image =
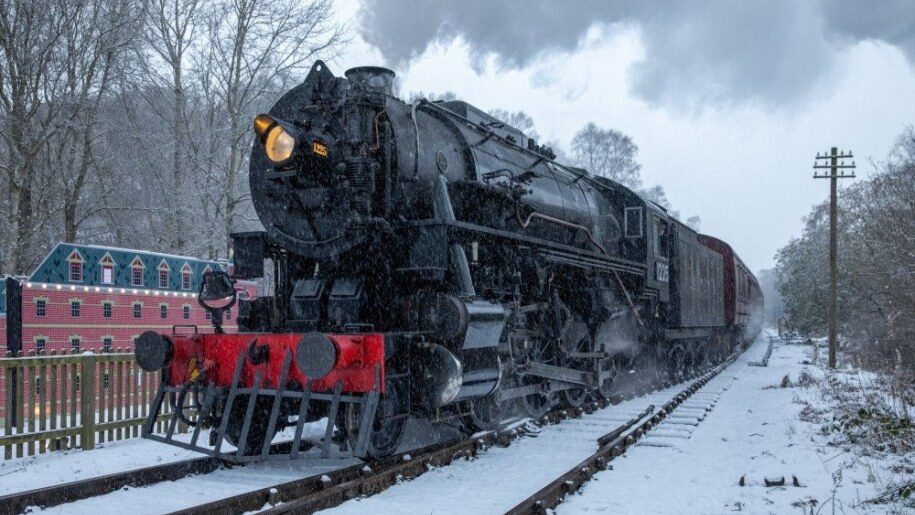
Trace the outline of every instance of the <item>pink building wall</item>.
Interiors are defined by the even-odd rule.
[[[138,289],[25,283],[22,292],[22,317],[23,351],[37,350],[37,341],[44,338],[46,350],[72,350],[71,338],[80,337],[80,349],[102,349],[105,337],[112,338],[112,348],[131,348],[135,337],[148,330],[167,333],[178,325],[195,325],[199,332],[212,332],[212,327],[203,309],[197,302],[196,294]],[[223,328],[228,332],[237,332],[235,317],[237,310],[233,310],[225,317]],[[40,317],[37,309],[40,299],[45,302],[45,315]],[[105,317],[103,303],[111,302],[111,317]],[[71,302],[79,303],[79,316],[73,316]],[[140,304],[140,319],[134,316],[134,304]],[[166,317],[162,318],[161,305],[166,306]],[[184,318],[185,305],[189,312],[189,318]]]

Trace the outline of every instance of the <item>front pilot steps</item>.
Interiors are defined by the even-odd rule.
[[[179,386],[170,386],[164,379],[160,384],[150,413],[143,427],[142,437],[210,455],[218,459],[238,463],[275,459],[338,460],[348,458],[363,458],[367,456],[372,427],[381,391],[381,371],[377,363],[374,368],[374,386],[369,392],[356,394],[343,393],[343,380],[337,381],[332,391],[313,391],[313,381],[309,380],[302,390],[290,390],[285,387],[293,359],[292,352],[286,351],[277,388],[261,388],[264,383],[263,371],[258,370],[250,388],[240,385],[246,354],[239,353],[230,387],[221,387],[190,382]],[[350,446],[346,439],[340,444],[334,435],[336,416],[349,406],[355,406],[359,415],[359,425],[354,443]],[[272,444],[272,437],[279,428],[281,404],[285,403],[293,403],[293,412],[298,413],[292,440],[281,444]],[[316,409],[327,410],[326,423],[320,445],[313,449],[311,443],[303,441],[303,431],[306,422]],[[168,420],[165,433],[154,433],[155,422],[166,400],[176,407]],[[179,421],[194,427],[189,440],[176,439],[176,431]],[[263,438],[252,438],[252,428],[259,432],[264,423],[262,408],[267,406],[270,410]],[[232,429],[237,430],[235,450],[225,450],[227,437]],[[207,446],[200,442],[201,432],[206,427],[212,428]],[[239,420],[232,417],[240,413],[244,414]],[[251,448],[259,441],[259,448]]]

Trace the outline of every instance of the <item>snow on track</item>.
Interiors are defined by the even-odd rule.
[[[689,385],[686,383],[641,397],[557,424],[543,427],[535,437],[519,439],[506,448],[493,447],[482,453],[473,461],[457,461],[446,467],[434,469],[411,481],[396,485],[372,497],[354,500],[322,513],[433,513],[437,514],[458,513],[504,513],[596,451],[598,438],[640,414],[650,405],[658,407]]]
[[[725,381],[726,385],[718,386],[720,374],[674,410],[670,416],[666,418],[637,442],[636,446],[663,447],[675,447],[679,440],[686,440],[690,438],[695,430],[713,409],[721,396],[730,387],[733,377]]]
[[[0,462],[0,495],[4,495],[49,486],[150,466],[200,457],[198,453],[137,438],[115,442],[98,444],[97,448],[91,451],[75,450],[42,454],[36,456],[19,458]]]
[[[842,462],[841,449],[826,446],[817,434],[820,426],[800,421],[798,415],[805,405],[798,401],[820,402],[817,388],[778,388],[785,374],[794,382],[804,370],[813,376],[822,373],[815,365],[805,365],[811,354],[810,346],[776,345],[767,368],[748,366],[746,362],[761,358],[766,348],[763,334],[754,346],[661,424],[622,456],[611,462],[613,469],[598,474],[575,495],[569,496],[555,511],[560,514],[592,512],[611,513],[723,513],[735,511],[750,513],[797,513],[822,508],[821,513],[832,513],[831,499],[837,489],[836,513],[860,513],[871,509],[882,513],[885,507],[855,505],[877,493],[876,485],[868,476],[867,467]],[[705,405],[712,407],[697,424],[688,423],[688,407],[702,410]],[[766,487],[763,479],[783,476],[788,486]],[[790,486],[795,474],[801,487]],[[745,486],[739,486],[740,476],[745,476]]]
[[[170,512],[221,499],[245,492],[270,486],[295,479],[321,473],[316,467],[309,467],[306,472],[301,464],[290,462],[282,463],[261,463],[227,469],[220,469],[208,474],[192,476],[175,481],[158,483],[142,488],[129,488],[108,494],[46,509],[42,513],[79,514],[97,515],[108,513],[157,514]]]

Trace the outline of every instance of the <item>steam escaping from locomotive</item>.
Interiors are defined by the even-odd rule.
[[[737,350],[759,331],[750,321],[762,302],[757,284],[727,243],[694,232],[656,205],[616,182],[556,162],[551,151],[511,126],[462,101],[404,103],[392,95],[394,72],[380,67],[357,67],[338,78],[319,60],[302,83],[288,92],[267,112],[253,119],[254,140],[249,173],[253,203],[265,230],[234,234],[234,278],[262,278],[266,262],[273,265],[274,295],[238,300],[239,334],[223,335],[219,324],[229,304],[209,300],[226,291],[227,276],[214,274],[199,302],[211,311],[215,331],[144,335],[137,344],[138,361],[147,369],[165,371],[158,402],[172,395],[176,419],[210,428],[211,442],[190,446],[226,459],[249,461],[274,455],[273,436],[288,425],[294,426],[291,456],[380,458],[397,451],[408,418],[458,426],[468,433],[496,428],[513,416],[539,417],[557,405],[577,407],[590,399],[614,399],[648,378],[678,381]],[[303,423],[327,418],[327,429],[318,449],[305,449]],[[145,436],[173,443],[172,434],[158,435],[149,423]]]

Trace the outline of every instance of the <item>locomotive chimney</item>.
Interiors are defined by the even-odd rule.
[[[345,72],[345,76],[354,88],[367,92],[381,93],[387,95],[393,95],[393,85],[395,74],[392,70],[383,67],[373,66],[363,66],[349,69]]]

